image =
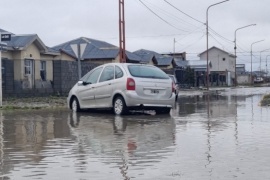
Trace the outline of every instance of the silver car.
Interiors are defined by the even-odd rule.
[[[173,106],[175,101],[174,84],[167,74],[157,67],[151,65],[123,63],[109,63],[96,67],[79,80],[70,91],[67,100],[69,108],[76,112],[85,109],[100,109],[106,108],[113,109],[113,112],[117,115],[127,114],[129,110],[134,110],[138,109],[143,110],[155,110],[157,114],[168,114]]]

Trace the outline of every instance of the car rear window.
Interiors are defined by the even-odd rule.
[[[147,78],[162,79],[169,79],[168,75],[160,69],[156,67],[152,66],[136,65],[130,65],[129,64],[128,69],[130,73],[133,77]]]

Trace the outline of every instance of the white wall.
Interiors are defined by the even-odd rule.
[[[210,71],[227,71],[231,72],[231,77],[234,78],[235,66],[235,58],[230,56],[229,53],[222,51],[216,48],[211,48],[213,49],[209,49],[208,56],[209,62],[211,61],[212,66],[210,69]],[[202,54],[200,56],[201,61],[202,60],[206,60],[206,52]]]

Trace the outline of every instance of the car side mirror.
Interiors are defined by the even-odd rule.
[[[92,83],[89,82],[86,82],[81,80],[79,80],[77,84],[80,86],[84,86]]]
[[[77,84],[80,86],[85,85],[84,82],[85,81],[79,80]]]

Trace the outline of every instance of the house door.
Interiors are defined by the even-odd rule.
[[[25,77],[23,83],[23,88],[31,88],[29,89],[33,88],[34,82],[34,73],[33,64],[33,60],[29,59],[25,59],[24,63],[25,69]]]

